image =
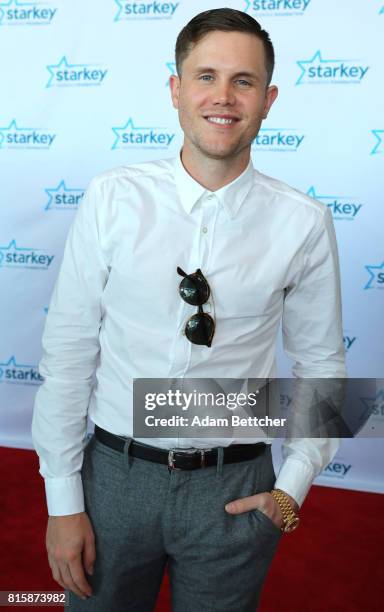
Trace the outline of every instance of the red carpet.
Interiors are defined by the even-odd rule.
[[[367,611],[374,612],[383,610],[384,592],[384,495],[356,492],[316,486],[312,488],[301,512],[302,525],[294,534],[283,537],[267,581],[261,601],[260,612],[278,612],[282,609],[286,612],[322,612],[326,611],[355,612]],[[46,556],[45,545],[46,512],[43,481],[38,472],[38,462],[36,454],[31,451],[0,447],[0,590],[60,590],[59,585],[52,580]],[[156,612],[170,612],[168,586],[164,581]]]

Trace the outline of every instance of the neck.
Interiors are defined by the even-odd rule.
[[[234,158],[220,159],[209,158],[191,150],[184,146],[181,155],[181,160],[184,167],[190,176],[208,190],[212,191],[216,191],[235,180],[245,170],[248,165],[250,157],[250,152],[247,148]]]

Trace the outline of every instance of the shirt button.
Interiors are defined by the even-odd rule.
[[[212,194],[208,195],[207,198],[208,200],[212,200],[214,197],[214,195]]]
[[[203,234],[204,233],[207,233],[208,231],[208,229],[205,225],[202,229]]]

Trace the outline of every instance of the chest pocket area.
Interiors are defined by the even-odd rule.
[[[224,319],[231,319],[253,317],[266,317],[274,316],[282,307],[284,295],[284,289],[273,285],[264,277],[262,281],[257,282],[253,279],[249,279],[238,277],[236,278],[231,276],[231,280],[221,281],[217,280],[212,287],[213,300],[216,317]]]

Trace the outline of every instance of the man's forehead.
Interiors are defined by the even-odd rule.
[[[190,64],[198,63],[206,66],[211,65],[215,62],[224,66],[232,66],[237,70],[240,62],[248,64],[242,69],[250,71],[251,67],[264,66],[265,53],[262,41],[253,34],[241,32],[229,32],[216,30],[203,35],[201,39],[191,45],[190,49],[185,61],[189,61]]]
[[[221,39],[222,43],[230,45],[238,44],[256,46],[263,48],[263,43],[261,39],[254,34],[249,32],[237,31],[213,30],[201,35],[197,42],[193,43],[191,48],[194,49],[203,45],[208,46],[217,44],[217,39]]]

